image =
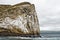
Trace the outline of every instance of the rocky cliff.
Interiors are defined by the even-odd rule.
[[[9,35],[9,36],[12,35],[12,36],[15,35],[13,36],[19,35],[17,36],[24,35],[39,35],[40,33],[39,24],[36,11],[35,12],[35,8],[34,4],[32,4],[28,2],[24,2],[14,5],[0,5],[0,35],[4,36]]]

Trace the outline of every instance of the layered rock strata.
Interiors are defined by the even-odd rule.
[[[36,11],[35,12],[35,8],[34,4],[32,4],[28,2],[24,2],[14,5],[0,5],[0,35],[4,36],[8,35],[6,36],[11,36],[9,35],[14,36],[19,35],[17,36],[24,35],[39,35],[40,33],[39,24]]]

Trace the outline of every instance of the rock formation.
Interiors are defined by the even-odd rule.
[[[22,36],[26,35],[24,36],[29,35],[38,35],[36,36],[40,35],[39,22],[38,21],[37,14],[36,13],[34,4],[32,4],[28,2],[24,2],[14,5],[0,5],[0,36],[19,36],[24,35]]]

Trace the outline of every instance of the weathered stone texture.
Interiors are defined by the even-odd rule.
[[[13,6],[11,5],[11,6],[8,6],[9,7],[5,6],[1,8],[0,9],[2,9],[2,10],[0,11],[0,26],[3,29],[0,31],[2,34],[3,32],[7,31],[7,33],[10,33],[9,35],[11,35],[11,34],[13,35],[12,33],[16,33],[16,34],[26,34],[26,35],[39,35],[40,34],[39,23],[38,21],[37,15],[35,10],[35,7],[34,4],[31,4],[27,2],[19,3],[19,4],[13,5]],[[4,9],[5,7],[6,9]],[[6,8],[7,7],[7,8]],[[2,9],[3,8],[3,9]]]

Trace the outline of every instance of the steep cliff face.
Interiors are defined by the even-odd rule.
[[[0,15],[0,26],[1,30],[0,28],[0,34],[4,35],[2,34],[5,33],[5,35],[12,35],[12,36],[15,35],[19,35],[17,34],[22,35],[20,34],[25,35],[39,35],[40,33],[39,25],[37,15],[36,13],[34,4],[31,4],[27,2],[22,2],[24,3],[15,4],[17,5],[10,6],[4,10],[3,9],[0,13],[1,17]],[[5,5],[5,7],[6,7],[6,6]],[[8,34],[6,34],[6,33],[7,33]]]

